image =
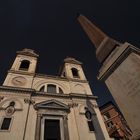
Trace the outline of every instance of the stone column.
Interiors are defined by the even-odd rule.
[[[36,128],[35,136],[35,140],[40,140],[40,136],[41,128],[41,119],[42,115],[41,114],[37,114]]]
[[[65,140],[69,140],[69,136],[68,127],[67,119],[68,121],[67,115],[65,115],[63,116],[64,126],[64,138]]]

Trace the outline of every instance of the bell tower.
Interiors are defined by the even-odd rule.
[[[17,55],[13,64],[11,68],[8,72],[7,76],[3,84],[4,86],[8,86],[21,87],[31,88],[31,84],[33,79],[33,77],[35,73],[37,61],[38,55],[33,51],[35,50],[28,49],[24,49],[21,51],[17,51]]]
[[[82,63],[73,58],[69,57],[65,59],[64,58],[64,63],[62,68],[61,77],[65,77],[69,79],[78,80],[86,80],[86,78],[81,65],[82,65]]]

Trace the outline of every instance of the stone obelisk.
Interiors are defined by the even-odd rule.
[[[136,140],[140,140],[140,49],[126,42],[125,43],[121,43],[111,38],[104,33],[85,17],[81,15],[77,18],[86,33],[96,48],[96,56],[98,60],[102,65],[102,66],[99,71],[98,79],[104,81],[111,93],[120,109],[124,116],[133,133],[132,138],[132,139]]]

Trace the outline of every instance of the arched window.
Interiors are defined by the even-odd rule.
[[[75,78],[79,78],[78,70],[75,68],[70,69],[72,70],[73,77]]]
[[[59,87],[59,93],[64,93],[62,89]]]
[[[42,92],[44,92],[45,88],[45,86],[42,86],[39,91]]]
[[[88,126],[90,131],[91,132],[95,131],[94,126],[92,119],[92,114],[87,108],[85,112],[85,118],[86,116]]]
[[[28,71],[30,63],[31,62],[27,60],[23,60],[20,65],[19,70],[23,70]]]
[[[60,93],[60,94],[64,93],[62,89],[62,88],[57,85],[51,84],[45,84],[41,86],[41,87],[37,90],[41,92],[54,93]]]
[[[56,85],[49,84],[48,86],[47,84],[47,92],[50,93],[56,93]]]

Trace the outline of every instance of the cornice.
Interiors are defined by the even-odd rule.
[[[36,73],[31,73],[27,71],[17,70],[19,71],[15,70],[17,71],[11,69],[7,71],[9,72],[8,73],[23,74],[22,75],[34,76],[35,74]]]
[[[5,91],[12,92],[16,92],[20,93],[18,92],[25,93],[31,93],[35,92],[35,90],[28,88],[20,88],[16,87],[4,86],[0,86],[0,91]]]
[[[117,56],[119,57],[115,57],[117,58],[111,62],[113,63],[109,64],[111,65],[105,68],[105,66],[103,66],[100,70],[100,72],[98,78],[99,80],[103,80],[105,81],[108,77],[108,76],[112,74],[117,67],[119,67],[119,66],[129,55],[130,54],[133,52],[140,55],[140,49],[135,47],[130,44],[126,42],[124,45],[124,50],[122,52],[120,51],[121,53]],[[111,61],[111,60],[112,59],[108,60]],[[108,63],[110,63],[109,61]],[[105,65],[107,65],[106,63]]]
[[[83,94],[75,93],[64,94],[54,93],[50,93],[52,94],[48,93],[40,92],[33,90],[35,89],[25,88],[12,87],[8,86],[0,86],[0,91],[12,92],[16,92],[17,93],[18,91],[19,95],[21,91],[22,94],[31,94],[32,97],[38,97],[42,96],[49,97],[64,98],[70,99],[74,98],[83,99],[97,99],[98,97],[96,96]]]
[[[34,92],[33,96],[35,97],[36,95],[36,97],[43,96],[51,97],[62,98],[69,98],[67,99],[71,98],[70,99],[74,98],[85,99],[85,98],[88,99],[95,99],[99,98],[96,96],[83,94],[75,93],[63,94],[55,93],[57,94],[52,93],[54,94],[39,92]]]
[[[79,79],[68,78],[69,81],[78,82],[84,83],[88,83],[88,81],[87,80],[83,80]]]
[[[67,94],[53,93],[41,92],[37,91],[35,92],[34,92],[33,96],[35,97],[44,96],[51,97],[55,97],[66,98],[70,96]]]
[[[37,74],[36,72],[35,77],[40,78],[52,79],[57,80],[68,81],[79,82],[84,83],[88,83],[88,81],[87,80],[83,80],[70,78],[63,77],[51,75],[42,74],[38,73]]]
[[[68,63],[75,64],[82,65],[82,62],[79,61],[74,58],[70,57],[68,57],[64,59],[64,63]]]
[[[37,73],[36,72],[35,77],[40,78],[54,79],[57,80],[55,79],[59,80],[68,81],[68,79],[64,77],[57,76],[51,75],[49,75]]]
[[[35,50],[24,48],[26,49],[24,49],[21,51],[17,51],[17,54],[29,56],[35,57],[39,57],[40,56],[33,51]]]
[[[70,95],[69,93],[70,97],[75,98],[82,98],[93,99],[97,99],[99,97],[96,96],[84,94],[74,93],[70,93]]]
[[[75,82],[86,83],[90,83],[86,80],[84,80],[69,78],[63,77],[51,75],[42,74],[38,73],[31,73],[23,71],[16,71],[11,69],[11,70],[8,71],[8,73],[11,73],[24,75],[33,76],[34,78],[38,78],[51,79],[65,81],[69,82],[70,81]]]

